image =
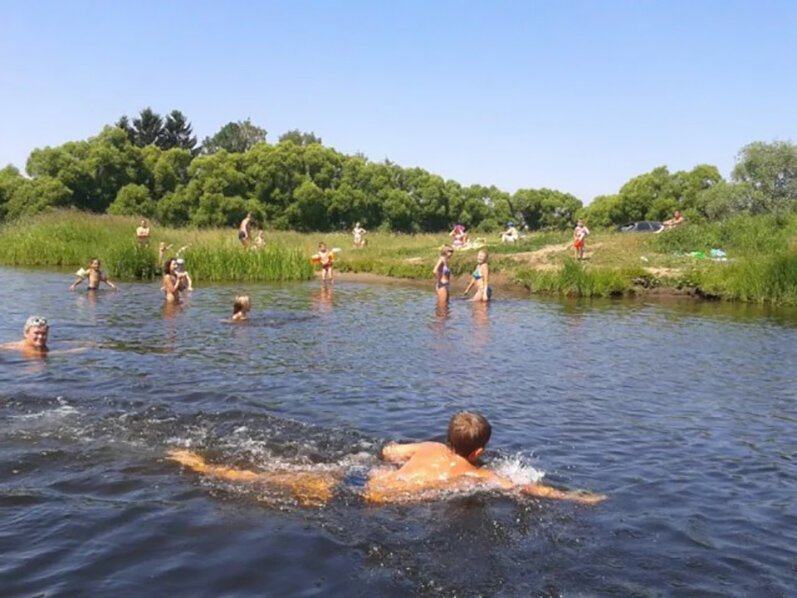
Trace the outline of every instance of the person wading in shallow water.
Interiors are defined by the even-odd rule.
[[[594,504],[605,500],[606,496],[578,491],[563,491],[540,483],[518,484],[480,465],[480,461],[491,435],[491,426],[485,417],[477,413],[464,411],[455,414],[449,421],[447,443],[427,442],[404,444],[391,443],[382,448],[381,458],[389,464],[401,464],[398,468],[379,467],[372,470],[362,490],[363,498],[372,503],[410,502],[428,499],[441,491],[474,488],[487,488],[518,492],[536,497],[567,500],[588,504]],[[342,473],[297,471],[259,472],[209,464],[199,454],[185,450],[173,450],[167,455],[173,460],[199,473],[231,481],[254,482],[269,484],[288,490],[301,505],[322,506],[332,497],[334,488],[343,478]]]

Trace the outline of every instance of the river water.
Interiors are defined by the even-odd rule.
[[[157,284],[122,283],[119,292],[70,293],[64,274],[0,269],[0,342],[17,340],[26,316],[38,312],[51,319],[50,349],[83,349],[35,360],[0,351],[0,592],[4,595],[181,595],[500,596],[785,596],[794,595],[797,559],[797,312],[705,303],[569,302],[500,298],[488,307],[454,300],[446,313],[436,310],[432,289],[339,281],[333,296],[321,292],[317,283],[198,288],[183,308],[165,311]],[[476,492],[413,505],[366,506],[353,489],[342,488],[324,508],[305,508],[263,487],[207,479],[164,458],[170,448],[192,448],[215,462],[259,469],[286,467],[347,470],[364,477],[383,441],[442,439],[449,416],[459,409],[481,410],[494,425],[487,464],[518,480],[543,475],[548,484],[605,493],[610,498],[596,507]],[[236,291],[252,295],[253,317],[247,324],[225,324]]]

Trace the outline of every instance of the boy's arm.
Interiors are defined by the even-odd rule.
[[[607,498],[605,495],[595,494],[583,491],[562,491],[547,485],[536,483],[517,485],[513,482],[489,470],[482,469],[478,472],[485,480],[506,490],[517,489],[523,494],[542,498],[564,500],[568,500],[585,504],[595,504],[601,502]]]
[[[101,279],[104,283],[112,289],[117,291],[117,288],[113,283],[108,280],[107,276],[103,275]]]
[[[382,448],[381,457],[384,461],[398,463],[404,462],[411,458],[416,451],[421,447],[423,443],[411,443],[407,444],[389,443]]]
[[[601,502],[607,498],[606,495],[589,493],[584,491],[562,491],[547,485],[536,483],[521,485],[519,488],[522,493],[541,498],[568,500],[585,504],[595,504]]]
[[[79,284],[83,282],[84,278],[80,277],[76,277],[78,278],[70,285],[69,290],[71,291],[75,289]]]

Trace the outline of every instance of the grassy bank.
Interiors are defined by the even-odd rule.
[[[656,288],[693,289],[697,295],[757,303],[797,304],[797,217],[746,217],[702,225],[688,224],[660,235],[596,232],[587,241],[587,260],[574,261],[569,232],[533,233],[512,246],[497,243],[498,234],[487,235],[491,271],[503,280],[522,285],[537,293],[582,297],[602,297],[644,293]],[[95,255],[104,260],[104,267],[114,278],[145,279],[158,275],[157,246],[161,240],[174,246],[165,254],[168,258],[181,246],[195,284],[210,281],[261,281],[304,280],[313,277],[314,268],[309,260],[319,240],[341,249],[336,266],[339,271],[429,280],[440,245],[449,241],[447,234],[403,235],[370,232],[366,249],[354,250],[350,233],[304,234],[293,232],[267,232],[265,249],[242,251],[234,229],[170,229],[153,225],[150,247],[139,247],[133,235],[138,222],[135,218],[89,215],[67,210],[0,227],[0,263],[8,265],[80,267]],[[458,251],[450,262],[453,275],[466,281],[475,264],[475,251]],[[711,261],[711,249],[723,249],[728,261]]]

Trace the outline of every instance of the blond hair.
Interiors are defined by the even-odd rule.
[[[251,304],[249,295],[240,295],[235,298],[233,306],[233,315],[243,312],[248,312],[251,308]]]

